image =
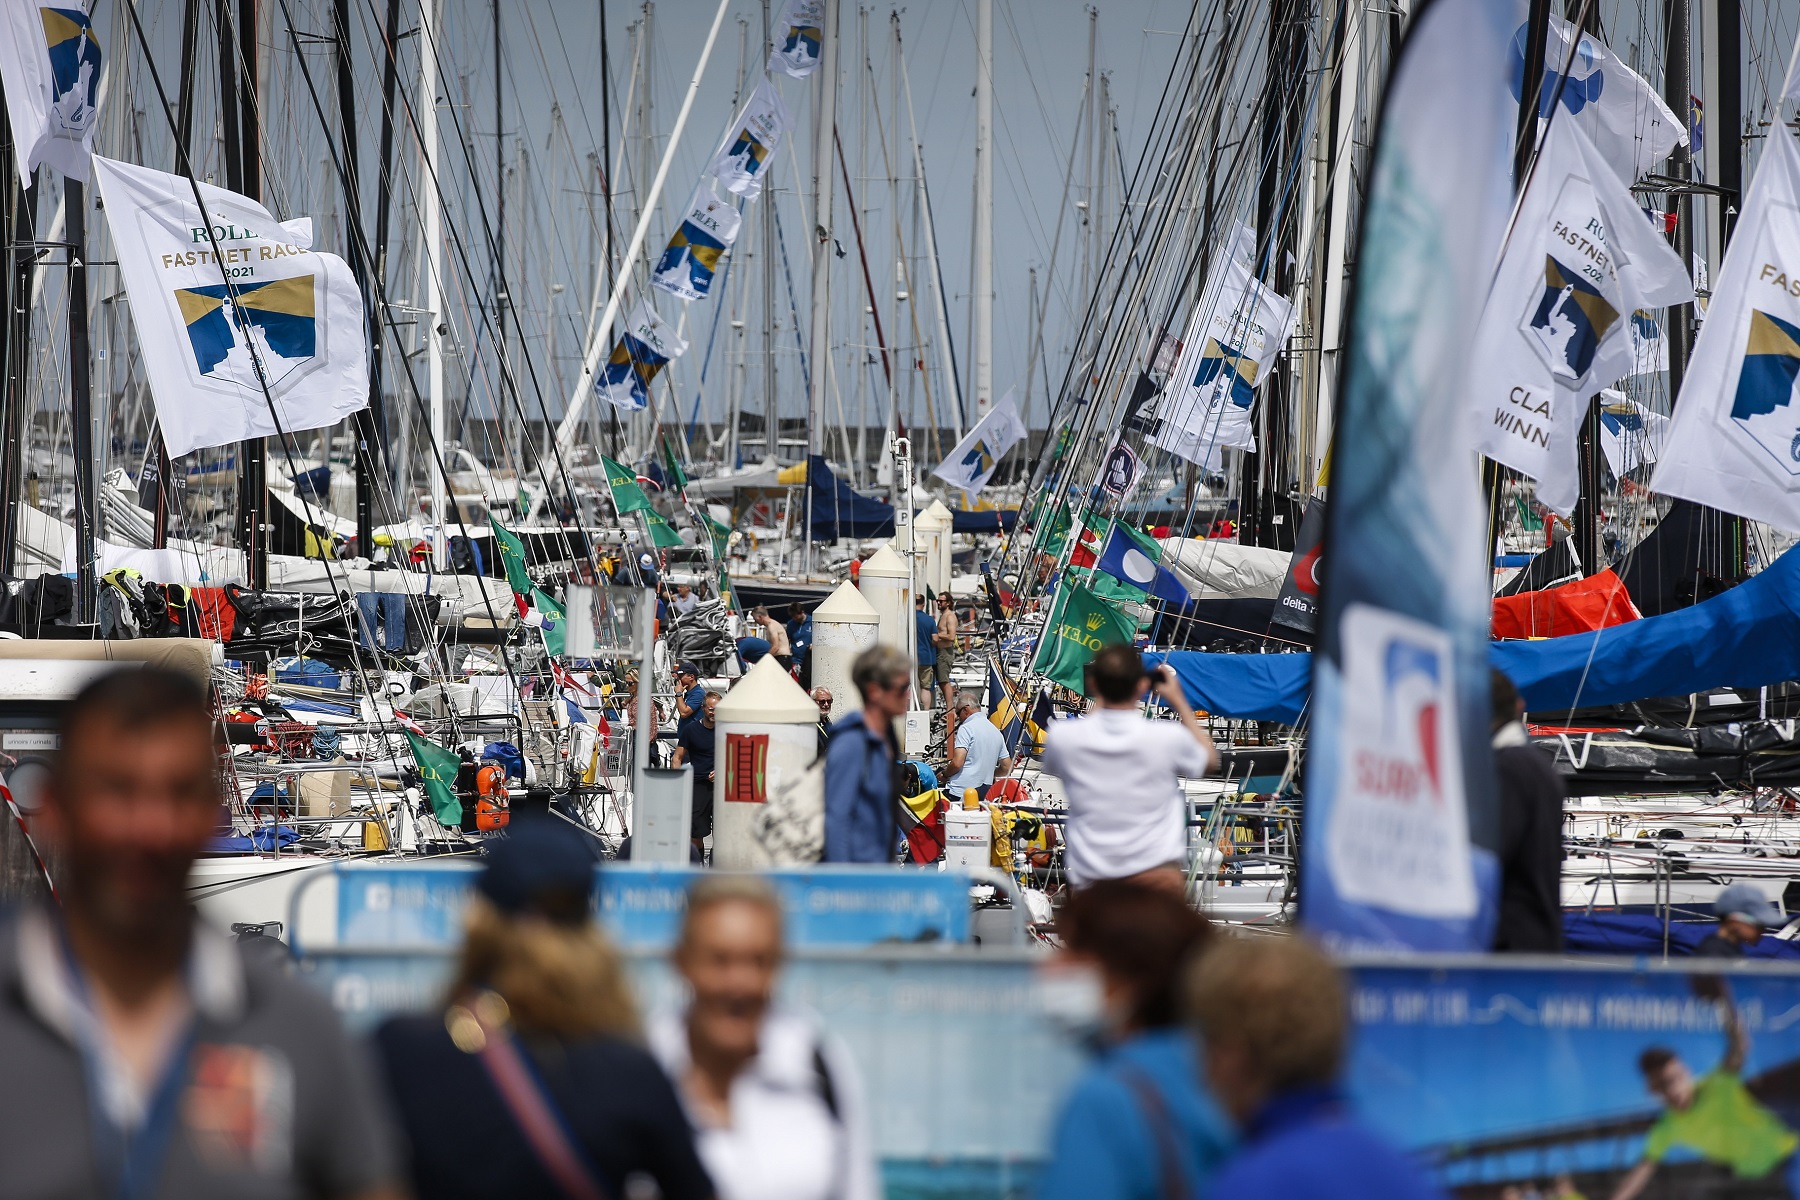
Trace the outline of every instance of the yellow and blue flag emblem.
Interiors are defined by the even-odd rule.
[[[1200,389],[1211,384],[1222,375],[1229,374],[1229,402],[1237,408],[1248,409],[1253,405],[1258,369],[1258,363],[1239,349],[1220,343],[1217,339],[1209,337],[1201,357],[1193,382],[1193,388]]]
[[[86,13],[79,8],[41,7],[40,12],[52,75],[52,109],[64,108],[71,94],[77,95],[77,105],[91,113],[96,104],[102,53]]]
[[[1586,375],[1602,343],[1621,317],[1620,312],[1592,283],[1575,270],[1546,255],[1543,293],[1528,325],[1561,363],[1552,364],[1575,379]]]
[[[261,330],[269,351],[285,360],[302,360],[314,357],[317,346],[315,288],[312,274],[258,283],[206,285],[176,290],[175,295],[200,374],[211,375],[237,345],[238,330],[253,326]],[[236,316],[227,318],[228,306]]]
[[[684,222],[673,237],[655,267],[653,279],[657,286],[690,300],[707,298],[720,260],[726,248],[725,243],[690,220]]]
[[[1742,421],[1770,413],[1791,403],[1796,378],[1800,373],[1800,327],[1759,310],[1753,310],[1744,358],[1740,371],[1731,414],[1733,419]]]

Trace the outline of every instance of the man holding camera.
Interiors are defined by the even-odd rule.
[[[1205,727],[1188,702],[1173,671],[1165,665],[1148,674],[1136,649],[1123,644],[1102,647],[1087,668],[1087,690],[1094,703],[1087,716],[1053,723],[1047,732],[1043,768],[1061,780],[1067,803],[1066,866],[1071,885],[1081,887],[1103,879],[1130,879],[1183,892],[1188,842],[1187,807],[1178,778],[1199,778],[1218,765],[1218,753]],[[1139,710],[1151,690],[1177,714],[1179,721],[1147,720]]]

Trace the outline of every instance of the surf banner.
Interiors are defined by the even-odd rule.
[[[1635,368],[1630,316],[1637,311],[1693,301],[1691,274],[1621,181],[1573,121],[1559,114],[1549,121],[1477,335],[1469,392],[1480,452],[1537,480],[1537,500],[1566,517],[1579,497],[1578,435],[1591,397]]]
[[[1491,938],[1498,876],[1488,717],[1489,546],[1466,405],[1447,402],[1467,389],[1470,344],[1485,301],[1509,204],[1513,114],[1504,72],[1509,23],[1505,9],[1483,0],[1434,0],[1418,9],[1394,67],[1383,108],[1359,248],[1326,519],[1323,595],[1314,676],[1300,901],[1302,922],[1337,948],[1482,950]]]
[[[1772,127],[1696,344],[1651,485],[1652,489],[1768,523],[1786,531],[1800,531],[1800,405],[1795,402],[1796,379],[1800,377],[1800,145],[1784,128]]]
[[[278,222],[262,205],[244,196],[205,184],[198,185],[212,223],[209,231],[189,182],[183,177],[96,156],[92,159],[166,445],[171,456],[261,436],[325,427],[367,406],[368,350],[361,297],[347,263],[337,256],[312,250],[310,221]]]
[[[789,111],[774,84],[765,77],[758,85],[710,166],[711,173],[723,182],[731,193],[753,199],[760,193],[767,169],[792,123]]]
[[[43,163],[83,183],[89,179],[89,159],[96,122],[103,55],[87,16],[79,4],[57,7],[41,5],[34,0],[0,0],[0,76],[13,133],[19,170],[28,185],[32,169]]]

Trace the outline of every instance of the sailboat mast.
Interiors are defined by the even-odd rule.
[[[838,0],[825,0],[821,34],[820,82],[816,97],[812,186],[818,248],[814,255],[809,340],[812,368],[809,381],[807,455],[828,453],[825,430],[830,328],[830,265],[834,258],[833,239],[835,119],[837,92],[837,38]]]
[[[435,34],[437,0],[422,0],[420,22],[419,132],[426,176],[418,189],[425,195],[422,216],[427,267],[425,293],[421,304],[425,309],[430,436],[437,447],[443,448],[445,433],[445,367],[442,342],[443,331],[442,223],[437,106],[438,73]],[[441,571],[447,564],[446,512],[447,490],[443,471],[430,470],[429,475],[433,562]]]
[[[238,0],[234,25],[230,0],[216,0],[220,39],[221,107],[225,138],[224,155],[228,188],[256,201],[261,199],[257,94],[259,67],[257,0]],[[266,440],[259,436],[239,443],[238,543],[246,553],[248,582],[252,590],[266,590],[268,583]]]
[[[976,150],[974,248],[976,280],[972,301],[975,307],[973,341],[975,422],[985,416],[993,401],[992,341],[993,337],[993,137],[992,133],[993,27],[992,0],[977,0]]]
[[[761,203],[761,243],[758,249],[763,258],[762,284],[763,364],[764,436],[765,458],[773,462],[777,459],[779,408],[776,390],[776,367],[775,352],[777,319],[775,301],[775,215],[776,193],[771,189]],[[770,0],[763,0],[763,46],[768,47],[771,36]]]
[[[72,178],[64,178],[65,225],[68,248],[68,344],[71,399],[72,451],[74,456],[76,575],[73,618],[76,625],[89,625],[97,619],[96,535],[97,486],[89,334],[89,308],[85,237],[87,204],[84,184]]]
[[[337,97],[343,169],[344,225],[349,264],[363,301],[365,325],[369,341],[371,394],[368,405],[351,417],[354,449],[356,545],[359,555],[371,556],[374,545],[374,465],[377,443],[376,415],[379,410],[380,315],[371,284],[365,242],[354,232],[360,229],[360,185],[350,40],[349,0],[334,0],[333,13]]]

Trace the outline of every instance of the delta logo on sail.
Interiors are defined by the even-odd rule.
[[[257,388],[261,387],[250,347],[253,340],[266,382],[273,388],[317,356],[316,276],[309,274],[262,282],[205,285],[175,290],[175,296],[200,375]]]
[[[1731,411],[1732,421],[1773,458],[1788,474],[1800,475],[1800,419],[1792,405],[1795,380],[1800,374],[1800,326],[1753,308]]]

